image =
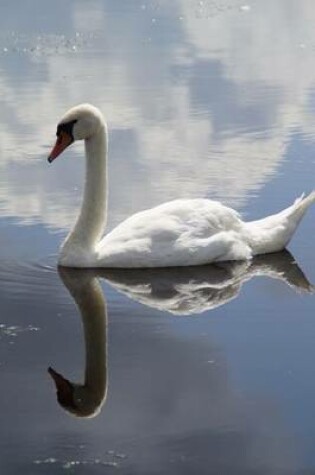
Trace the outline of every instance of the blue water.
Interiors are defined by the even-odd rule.
[[[266,474],[305,475],[315,471],[315,445],[314,298],[312,286],[315,282],[314,209],[309,210],[286,253],[245,263],[176,271],[57,273],[58,246],[74,222],[80,204],[84,170],[82,145],[76,144],[50,166],[46,159],[55,138],[56,123],[69,107],[88,100],[103,110],[109,126],[109,230],[133,212],[179,197],[208,197],[222,200],[251,220],[281,209],[302,193],[314,189],[315,146],[314,83],[315,12],[308,0],[278,1],[141,1],[41,2],[34,0],[22,3],[14,0],[1,6],[0,25],[0,88],[1,92],[0,133],[0,371],[1,383],[0,474],[74,474]],[[75,415],[57,402],[55,386],[46,369],[51,366],[68,381],[83,384],[88,359],[92,357],[91,390],[75,389]]]

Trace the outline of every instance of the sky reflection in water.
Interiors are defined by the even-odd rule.
[[[22,27],[14,28],[14,20],[3,19],[2,48],[0,62],[4,105],[1,120],[1,192],[2,214],[39,222],[57,229],[67,228],[78,205],[82,186],[82,160],[74,160],[73,155],[82,155],[82,147],[78,145],[52,167],[47,167],[44,159],[53,141],[56,123],[67,108],[79,102],[88,101],[96,104],[105,112],[110,128],[110,224],[115,224],[132,212],[173,198],[185,196],[212,196],[240,208],[262,191],[262,186],[278,172],[285,158],[294,131],[313,137],[314,115],[312,110],[313,60],[313,38],[307,28],[314,13],[308,2],[300,2],[298,11],[284,2],[253,2],[244,10],[241,2],[202,3],[192,2],[177,2],[170,6],[165,2],[144,4],[135,2],[123,9],[112,2],[68,2],[63,10],[62,23],[56,27],[56,5],[40,7],[43,24],[31,32],[21,18],[28,18],[27,12],[20,11]],[[304,190],[299,182],[292,187],[292,197]],[[276,32],[271,29],[270,21],[277,25]]]
[[[309,1],[197,1],[153,2],[75,1],[46,3],[33,0],[22,3],[13,1],[3,5],[0,17],[0,85],[2,106],[0,117],[0,311],[0,373],[3,387],[0,473],[62,473],[71,467],[77,473],[117,473],[140,473],[301,474],[314,466],[314,426],[311,415],[314,411],[314,298],[305,292],[303,297],[282,283],[288,275],[307,292],[308,280],[315,283],[313,234],[314,210],[310,210],[290,247],[302,270],[286,254],[278,275],[281,279],[254,278],[256,268],[243,263],[228,270],[229,288],[220,269],[214,292],[210,272],[204,269],[195,275],[180,273],[180,282],[170,287],[165,276],[114,274],[101,281],[108,310],[107,365],[108,385],[107,401],[98,417],[84,421],[66,415],[56,404],[54,389],[46,371],[50,364],[72,381],[82,381],[85,355],[79,313],[55,271],[56,254],[60,240],[74,221],[81,196],[84,167],[82,144],[77,144],[51,166],[45,161],[54,139],[57,122],[69,106],[88,100],[102,109],[109,123],[109,229],[133,212],[178,197],[215,197],[245,213],[246,217],[258,217],[285,206],[302,192],[314,188],[314,4]],[[170,316],[169,312],[194,314],[190,317]],[[260,269],[271,271],[265,261]]]

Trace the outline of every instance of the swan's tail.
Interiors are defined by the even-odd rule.
[[[293,205],[293,207],[295,207],[300,210],[301,213],[301,210],[303,214],[301,215],[303,216],[305,212],[310,205],[315,202],[315,190],[313,190],[306,198],[304,192],[300,197],[296,199]]]
[[[248,238],[254,254],[260,254],[280,251],[286,247],[293,235],[297,227],[310,205],[315,202],[315,189],[308,196],[302,195],[290,206],[278,213],[259,220],[246,223],[246,229],[248,232]]]
[[[315,202],[315,190],[313,190],[306,198],[304,193],[298,198],[294,201],[293,205],[274,216],[278,216],[282,215],[288,219],[293,219],[291,220],[296,221],[296,225],[298,225],[300,221],[311,204]]]

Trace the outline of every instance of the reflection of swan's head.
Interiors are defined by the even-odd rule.
[[[74,385],[70,381],[65,378],[59,373],[52,368],[48,367],[48,372],[54,381],[56,386],[57,394],[57,398],[60,405],[70,412],[76,412],[76,405],[74,397]]]
[[[90,393],[84,388],[84,385],[75,384],[70,381],[51,367],[49,367],[48,372],[54,381],[57,392],[57,399],[61,407],[70,413],[78,417],[88,418],[95,417],[100,412],[102,405],[100,403],[98,394]]]
[[[89,104],[81,104],[70,109],[63,117],[58,124],[56,133],[57,137],[56,143],[48,159],[50,163],[67,148],[71,144],[75,141],[88,139],[99,132],[104,126],[104,120],[101,112],[95,107]]]

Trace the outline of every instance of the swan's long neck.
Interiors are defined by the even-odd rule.
[[[86,250],[92,251],[103,234],[106,222],[107,200],[107,134],[106,125],[102,124],[100,130],[90,138],[85,140],[86,170],[86,175],[83,199],[80,213],[76,223],[73,229],[67,237],[65,244],[69,244],[79,246]]]

